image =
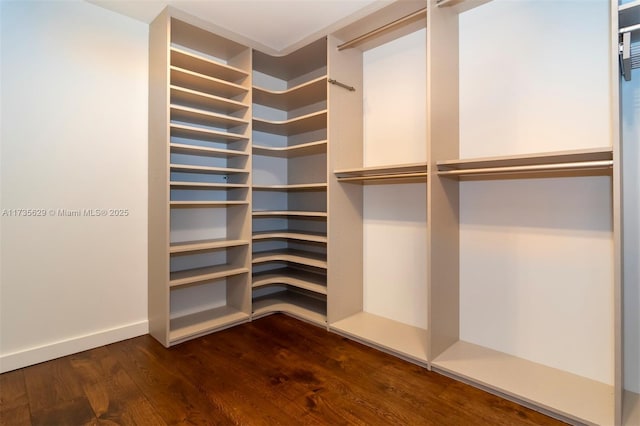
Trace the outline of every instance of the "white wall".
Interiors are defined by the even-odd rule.
[[[1,219],[0,369],[4,371],[134,336],[147,333],[146,281],[147,69],[147,48],[148,30],[146,25],[82,1],[2,1],[1,82],[2,86],[1,207],[4,213]],[[57,209],[126,209],[127,217],[61,217]],[[10,215],[11,209],[43,209],[44,217],[18,217]]]
[[[640,394],[640,70],[636,69],[632,73],[632,78],[631,82],[621,81],[622,128],[624,157],[623,162],[623,171],[624,179],[623,183],[624,227],[624,325],[624,388]]]
[[[461,183],[460,231],[461,259],[461,339],[607,383],[613,381],[613,299],[612,284],[611,183],[609,177],[576,177],[466,182]],[[461,17],[461,96],[461,157],[488,156],[609,146],[608,45],[608,0],[517,1],[495,0],[487,5],[469,12]]]
[[[426,243],[426,184],[392,184],[364,186],[363,224],[364,288],[364,311],[423,328],[427,328]],[[426,160],[426,31],[421,30],[364,53],[363,62],[364,138],[364,166],[422,162]]]

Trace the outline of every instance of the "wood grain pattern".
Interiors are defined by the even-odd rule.
[[[273,315],[166,349],[148,335],[136,338],[0,375],[0,425],[154,425],[177,424],[206,425],[465,425],[469,424],[514,425],[552,425],[560,423],[539,413],[367,347],[317,327],[283,315]]]

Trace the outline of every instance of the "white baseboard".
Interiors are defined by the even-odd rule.
[[[148,333],[148,320],[127,324],[121,326],[63,340],[10,353],[0,355],[0,373],[6,372],[76,353],[135,337],[143,335]]]

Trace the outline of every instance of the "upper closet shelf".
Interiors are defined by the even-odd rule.
[[[208,58],[199,54],[176,47],[171,47],[171,65],[186,69],[192,70],[201,74],[222,79],[231,82],[236,82],[245,78],[249,75],[248,72]]]
[[[177,86],[206,93],[212,95],[227,97],[233,97],[247,93],[249,89],[240,85],[216,78],[211,77],[195,72],[174,66],[170,67],[171,73],[170,77],[171,81],[171,85]]]
[[[276,91],[254,86],[253,91],[253,102],[262,105],[282,110],[294,110],[301,107],[314,104],[326,100],[327,94],[327,76],[323,76],[283,91]]]
[[[171,119],[179,121],[209,126],[220,127],[227,129],[239,126],[245,126],[249,124],[248,121],[235,117],[227,115],[215,113],[200,109],[199,109],[172,104],[170,105]]]
[[[440,161],[437,163],[438,175],[455,177],[497,175],[522,175],[526,176],[532,174],[585,173],[608,173],[613,164],[613,156],[611,147],[602,148],[532,154],[509,156]]]
[[[215,148],[211,148],[187,144],[169,143],[171,153],[175,153],[205,156],[225,158],[229,157],[248,156],[249,154],[243,151]]]
[[[268,120],[257,118],[253,118],[253,130],[263,132],[285,136],[289,136],[297,134],[319,130],[326,128],[327,118],[327,110],[324,110],[290,119],[281,121]]]
[[[349,182],[362,183],[380,181],[394,181],[401,180],[404,182],[424,182],[427,178],[427,163],[413,163],[408,164],[368,167],[338,170],[334,172],[339,182]]]
[[[219,142],[223,141],[228,142],[242,140],[248,140],[248,137],[243,135],[204,128],[178,124],[170,124],[171,136],[182,137],[189,139],[202,140],[215,142]]]
[[[621,72],[624,77],[627,81],[631,80],[631,69],[640,68],[640,46],[631,44],[640,41],[640,0],[636,0],[619,6],[619,29],[620,39],[619,49]]]
[[[247,104],[227,98],[209,94],[199,91],[185,88],[174,85],[170,85],[170,94],[172,102],[180,105],[216,111],[227,114],[231,114],[248,108]]]

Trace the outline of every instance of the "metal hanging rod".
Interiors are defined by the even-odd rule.
[[[368,32],[351,40],[337,46],[338,51],[351,48],[368,39],[412,21],[414,20],[426,18],[427,7],[419,10]]]
[[[352,86],[342,83],[334,79],[328,79],[328,83],[333,84],[343,88],[350,91],[355,91],[356,89]]]

